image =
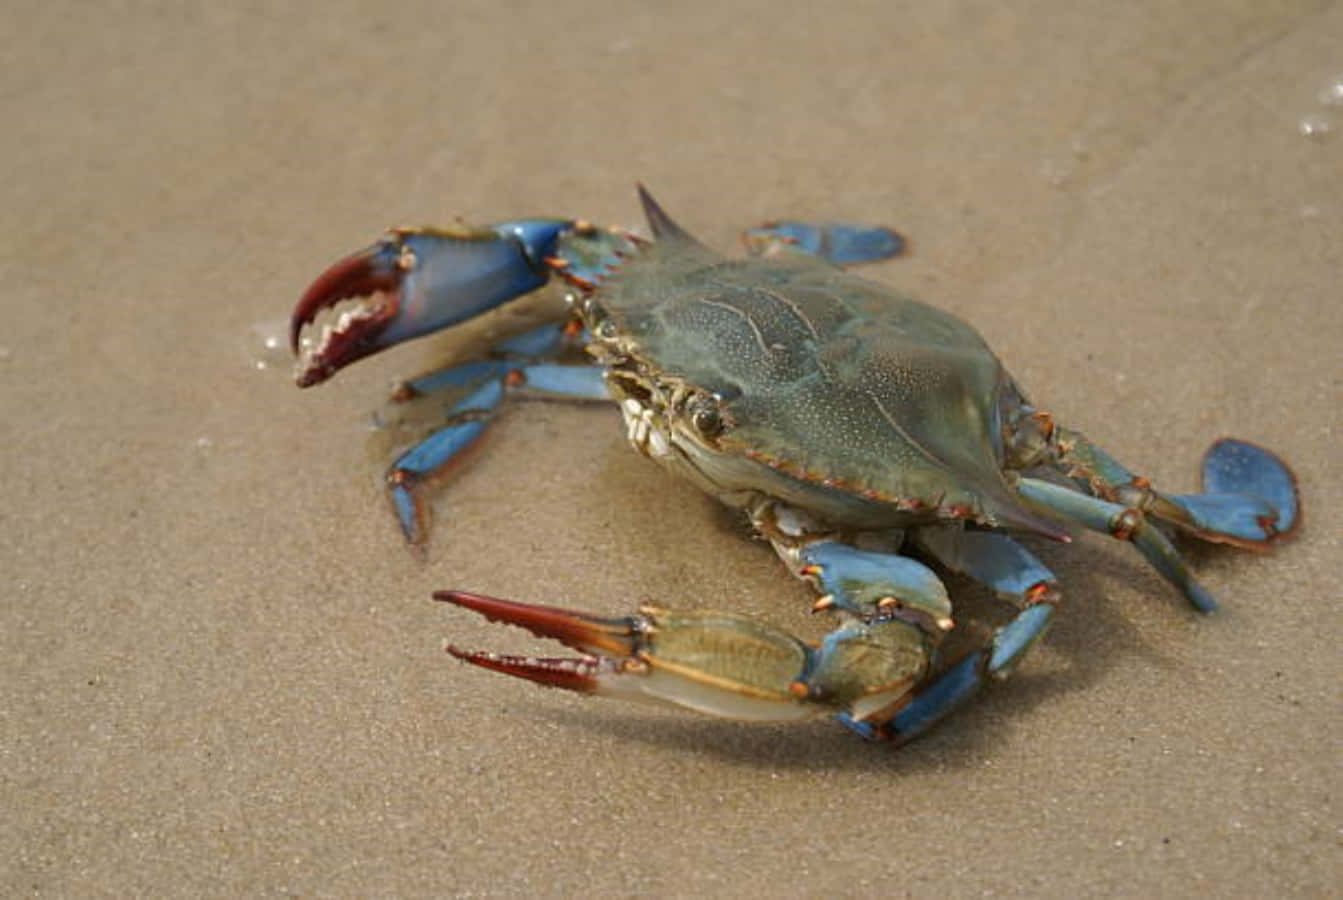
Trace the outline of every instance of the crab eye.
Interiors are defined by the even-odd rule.
[[[583,299],[582,316],[596,338],[607,340],[613,339],[618,331],[617,325],[609,316],[607,311],[594,296]]]
[[[692,403],[690,410],[690,420],[693,428],[702,436],[708,438],[714,437],[721,433],[724,426],[720,412],[717,405],[711,398],[703,397],[697,397]]]

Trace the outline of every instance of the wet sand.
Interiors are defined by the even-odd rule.
[[[594,2],[446,9],[434,4],[300,3],[257,11],[19,4],[1,30],[5,248],[0,250],[0,420],[6,446],[0,699],[0,887],[6,895],[424,895],[1337,896],[1340,877],[1339,435],[1343,330],[1343,108],[1326,91],[1343,72],[1343,6],[1258,1],[1214,4],[1040,4],[1029,14],[924,4],[847,4],[841,11],[788,13],[771,3],[689,3],[676,14]],[[448,492],[425,560],[406,551],[381,495],[365,429],[392,379],[430,364],[432,347],[408,344],[301,393],[261,336],[276,333],[310,277],[390,224],[551,214],[634,223],[636,178],[708,244],[732,250],[738,228],[773,216],[887,222],[912,237],[913,254],[869,271],[975,323],[1036,400],[1163,486],[1192,491],[1201,449],[1226,433],[1278,448],[1298,472],[1307,520],[1297,540],[1266,556],[1191,547],[1190,557],[1224,609],[1199,617],[1128,548],[1090,535],[1067,547],[1031,545],[1058,574],[1067,598],[1055,628],[1019,672],[919,742],[898,750],[865,744],[827,721],[785,728],[741,725],[539,690],[450,661],[442,641],[517,651],[540,644],[428,599],[441,587],[613,612],[644,602],[739,609],[806,630],[809,595],[733,518],[627,450],[612,409],[517,405]]]

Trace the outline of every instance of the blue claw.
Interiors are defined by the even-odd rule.
[[[569,220],[535,219],[501,224],[490,228],[396,229],[381,241],[332,265],[308,288],[291,315],[291,348],[298,353],[300,331],[323,311],[345,301],[357,302],[320,336],[317,343],[302,359],[295,379],[301,387],[319,383],[352,362],[396,344],[466,320],[544,285],[550,277],[550,260],[562,236],[574,226]]]
[[[770,222],[745,232],[742,237],[748,251],[755,255],[762,255],[776,248],[783,247],[817,256],[839,265],[846,265],[878,261],[899,255],[904,251],[906,243],[903,237],[889,228],[858,226],[836,223],[813,224],[795,221]]]

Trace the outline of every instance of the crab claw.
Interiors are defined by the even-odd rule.
[[[550,686],[603,695],[664,702],[727,718],[781,721],[805,718],[825,710],[806,703],[796,687],[813,651],[791,635],[732,614],[708,612],[672,612],[647,606],[631,617],[603,618],[554,607],[526,604],[455,591],[442,591],[433,597],[480,613],[490,620],[520,626],[539,636],[554,639],[586,654],[577,658],[544,658],[503,655],[448,647],[448,652],[462,661]]]
[[[377,243],[334,263],[302,295],[291,316],[290,347],[299,358],[295,381],[302,387],[320,383],[348,364],[406,340],[462,322],[545,284],[551,271],[544,261],[553,254],[557,239],[572,225],[568,220],[540,219],[500,224],[492,227],[409,228],[395,229]],[[301,332],[323,312],[349,301],[348,305],[305,350],[301,345]]]
[[[589,693],[666,703],[725,718],[760,721],[793,721],[829,712],[846,711],[859,720],[899,705],[927,670],[929,637],[920,629],[896,618],[851,621],[834,630],[815,648],[783,630],[734,614],[710,611],[674,611],[645,606],[633,617],[605,618],[554,607],[526,604],[455,591],[436,592],[435,598],[470,609],[493,621],[517,625],[541,637],[554,639],[585,654],[577,658],[538,658],[447,648],[450,654],[469,663],[550,686]]]

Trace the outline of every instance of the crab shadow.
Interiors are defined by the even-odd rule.
[[[614,741],[638,743],[680,754],[709,756],[733,765],[802,771],[851,771],[892,770],[910,773],[981,767],[1003,742],[1018,738],[1023,728],[1048,729],[1049,701],[1088,690],[1108,677],[1118,662],[1134,659],[1179,678],[1178,664],[1155,650],[1144,640],[1141,622],[1146,611],[1162,603],[1183,604],[1183,598],[1136,559],[1126,559],[1123,546],[1109,547],[1087,538],[1067,548],[1033,545],[1032,549],[1057,573],[1064,599],[1051,631],[1013,677],[995,682],[916,741],[895,749],[862,740],[837,723],[823,719],[791,725],[759,725],[700,717],[678,711],[652,712],[611,704],[559,707],[538,700],[527,713],[560,729],[599,733]],[[999,624],[1004,619],[1004,605],[967,580],[950,576],[947,583],[960,611],[957,618]],[[1107,584],[1136,587],[1143,607],[1119,606],[1108,594]],[[1202,560],[1221,555],[1212,551],[1198,554]]]

